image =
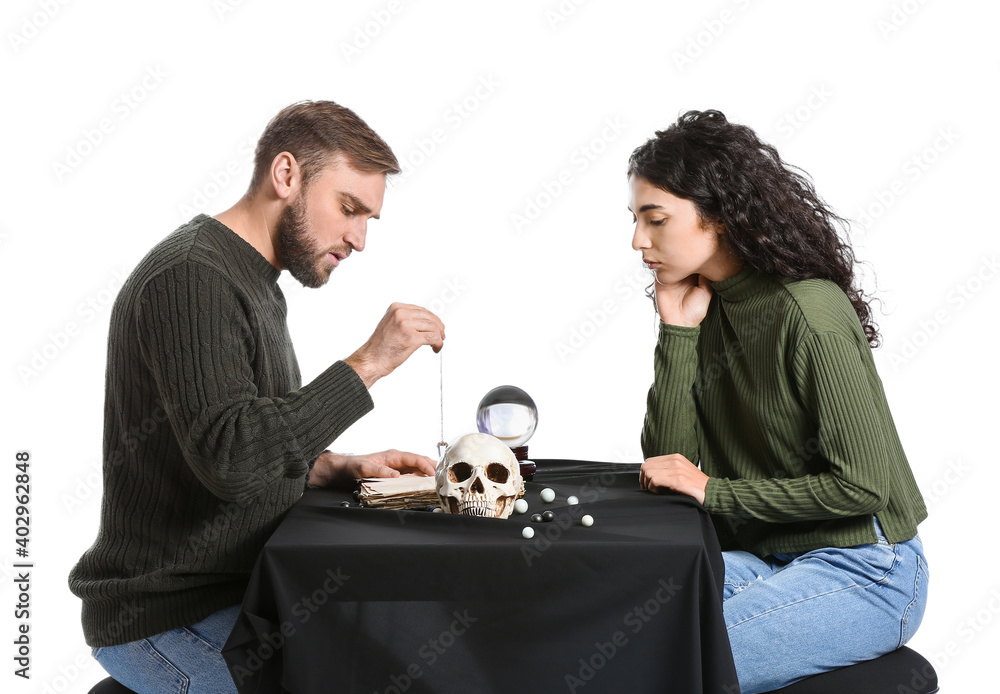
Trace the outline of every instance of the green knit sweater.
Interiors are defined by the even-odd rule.
[[[847,295],[832,281],[775,279],[747,267],[733,277],[712,284],[713,296],[703,324],[694,328],[661,324],[641,441],[644,457],[681,453],[709,475],[704,506],[712,516],[724,549],[743,549],[761,556],[833,546],[842,547],[877,542],[872,516],[876,514],[890,542],[911,539],[927,512],[901,445],[865,335]]]
[[[104,409],[104,484],[99,533],[69,576],[70,589],[83,600],[82,618],[86,642],[92,646],[114,646],[199,621],[214,611],[241,601],[257,555],[285,512],[301,497],[309,467],[331,442],[373,406],[365,385],[350,367],[338,360],[304,388],[287,327],[285,299],[277,283],[280,272],[238,235],[213,218],[200,215],[155,246],[133,271],[115,300],[110,323]]]

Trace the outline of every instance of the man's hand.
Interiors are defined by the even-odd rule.
[[[435,314],[419,306],[393,302],[366,343],[344,361],[355,370],[369,389],[377,380],[389,374],[421,346],[427,344],[431,345],[435,353],[441,350],[445,336],[443,323]]]
[[[691,275],[681,281],[666,285],[655,282],[656,307],[663,322],[672,325],[691,327],[699,326],[707,313],[712,294],[709,280],[701,275]]]
[[[428,475],[435,475],[436,461],[422,455],[390,449],[385,451],[364,455],[339,455],[326,451],[318,457],[309,476],[308,483],[313,486],[330,486],[351,487],[357,479],[368,477],[397,477],[401,473],[422,473]]]
[[[646,459],[640,470],[640,487],[656,494],[667,488],[691,496],[700,503],[704,503],[706,486],[710,478],[684,456],[679,454],[671,454]]]

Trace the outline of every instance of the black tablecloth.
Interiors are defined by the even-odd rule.
[[[241,694],[253,692],[403,694],[467,692],[507,694],[567,692],[571,694],[670,692],[735,694],[739,691],[722,612],[723,563],[713,525],[701,505],[684,495],[653,495],[638,489],[637,466],[557,460],[537,460],[539,471],[526,485],[529,513],[505,520],[339,506],[350,495],[332,490],[309,490],[286,516],[258,558],[239,618],[223,652]],[[530,523],[529,514],[551,509],[557,518],[550,523]],[[544,486],[555,489],[557,501],[545,505],[538,496]],[[583,527],[579,520],[586,513],[596,519],[593,527]],[[521,538],[524,526],[534,527],[534,539]],[[567,496],[579,496],[580,505],[568,506]]]

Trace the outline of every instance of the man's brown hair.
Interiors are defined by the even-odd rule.
[[[254,159],[254,170],[249,189],[251,195],[258,190],[269,175],[271,165],[276,155],[286,151],[294,156],[300,168],[304,185],[337,155],[343,155],[353,168],[363,173],[382,173],[388,175],[400,173],[398,161],[387,143],[351,110],[330,101],[303,101],[285,107],[270,121],[257,143]]]

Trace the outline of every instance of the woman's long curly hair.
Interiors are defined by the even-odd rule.
[[[639,175],[655,186],[694,203],[703,223],[720,225],[736,255],[744,264],[761,272],[796,279],[824,278],[837,283],[852,303],[871,348],[881,343],[870,305],[860,287],[854,287],[856,259],[852,247],[838,234],[838,227],[849,233],[849,222],[832,211],[819,196],[803,170],[783,162],[774,146],[762,142],[750,127],[728,122],[724,114],[716,110],[691,111],[680,116],[677,121],[634,150],[629,160],[628,175]]]

